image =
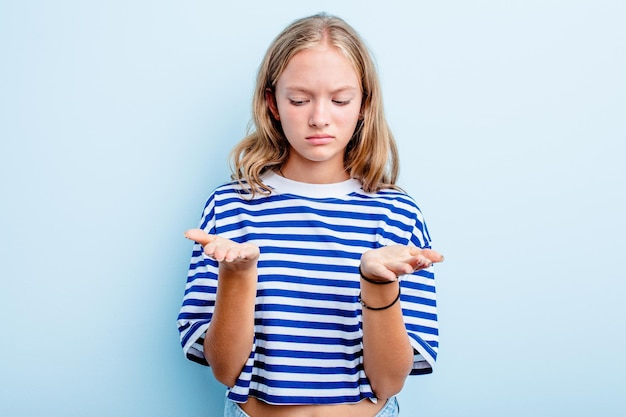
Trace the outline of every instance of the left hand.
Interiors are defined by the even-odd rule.
[[[394,245],[393,245],[367,251],[361,256],[361,271],[364,276],[371,279],[379,281],[391,281],[396,280],[398,276],[403,275],[410,274],[418,270],[430,267],[434,263],[443,261],[444,257],[436,251],[431,249],[421,249],[414,246]]]

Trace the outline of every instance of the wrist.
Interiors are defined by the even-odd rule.
[[[256,265],[248,268],[243,269],[239,268],[231,268],[230,265],[226,265],[220,264],[219,269],[219,278],[225,282],[227,281],[231,283],[237,282],[241,285],[248,285],[248,283],[256,285],[258,278],[258,270]]]
[[[361,280],[371,284],[378,285],[384,285],[399,281],[397,276],[395,280],[383,280],[366,276],[363,272],[362,267],[363,266],[359,265],[359,272]]]
[[[363,307],[363,309],[378,310],[389,308],[395,304],[398,300],[401,285],[399,280],[389,281],[384,281],[389,284],[382,285],[378,283],[371,283],[362,279],[360,286],[359,301]]]
[[[392,307],[400,300],[401,292],[401,285],[396,285],[386,286],[382,287],[379,285],[373,284],[375,285],[369,285],[361,286],[361,292],[359,293],[358,300],[361,305],[364,309],[376,311],[386,310]]]

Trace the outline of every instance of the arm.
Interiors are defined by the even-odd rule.
[[[213,258],[219,262],[219,282],[216,298],[214,314],[204,340],[204,354],[217,380],[229,387],[234,385],[251,352],[254,338],[254,317],[257,277],[257,262],[260,252],[258,247],[248,244],[238,244],[226,239],[214,235],[210,235],[199,229],[193,229],[185,233],[186,237],[203,245],[205,254]]]
[[[400,303],[396,302],[389,308],[377,311],[363,308],[363,343],[364,369],[374,392],[379,399],[386,399],[397,394],[402,388],[413,366],[414,353],[405,326]],[[411,273],[416,270],[426,268],[434,262],[441,262],[444,258],[435,251],[408,246],[395,245],[365,252],[361,259],[361,272],[368,279],[381,282],[396,281],[385,285],[373,284],[361,278],[361,299],[370,307],[383,307],[391,304],[398,294],[399,285],[396,276]]]

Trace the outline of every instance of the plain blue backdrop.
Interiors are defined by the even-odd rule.
[[[175,321],[182,295],[191,245],[181,234],[197,222],[206,196],[228,177],[227,153],[246,131],[256,69],[271,39],[293,19],[323,10],[342,16],[362,34],[375,54],[381,74],[387,113],[401,150],[401,185],[419,201],[437,247],[448,259],[437,269],[442,343],[435,374],[410,378],[400,396],[403,417],[511,416],[623,416],[626,365],[624,239],[626,232],[626,60],[625,3],[617,0],[559,1],[317,1],[312,4],[290,1],[86,1],[0,0],[0,416],[85,416],[220,417],[224,391],[207,370],[182,358]]]

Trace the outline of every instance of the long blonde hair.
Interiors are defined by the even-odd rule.
[[[278,80],[292,57],[299,52],[326,42],[336,47],[349,59],[362,83],[363,98],[362,103],[362,116],[346,149],[344,160],[344,166],[351,177],[359,179],[366,193],[386,188],[396,188],[399,161],[397,147],[384,115],[382,95],[376,68],[368,49],[356,31],[342,19],[322,13],[296,20],[277,36],[268,49],[259,69],[252,103],[253,127],[246,137],[237,144],[231,153],[232,178],[241,182],[247,182],[253,192],[267,193],[271,190],[262,182],[261,177],[266,171],[280,169],[287,160],[290,148],[279,121],[272,117],[266,98],[266,89],[274,90]]]

